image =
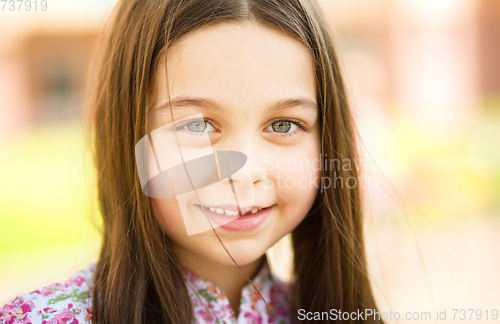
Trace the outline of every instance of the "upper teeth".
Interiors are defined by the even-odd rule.
[[[237,211],[227,210],[226,209],[210,207],[205,207],[208,208],[210,211],[215,212],[218,214],[225,214],[228,216],[239,216],[239,214]],[[263,209],[261,207],[260,209],[256,209],[251,211],[252,215],[253,214]]]

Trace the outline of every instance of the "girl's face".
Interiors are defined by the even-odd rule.
[[[256,223],[243,225],[238,230],[230,223],[215,229],[237,263],[243,265],[255,261],[280,239],[295,228],[309,212],[318,191],[320,148],[315,76],[313,61],[306,47],[297,40],[278,31],[264,27],[254,22],[246,22],[241,24],[222,23],[196,30],[187,34],[170,46],[167,52],[167,74],[162,63],[155,75],[154,96],[149,99],[155,102],[147,117],[147,132],[172,122],[169,107],[158,109],[170,99],[174,102],[180,99],[192,99],[172,106],[174,121],[201,113],[206,123],[193,123],[180,130],[185,135],[189,133],[204,133],[209,138],[213,151],[238,151],[246,154],[252,179],[246,183],[234,181],[235,186],[253,187],[255,201],[252,210],[265,207],[264,211],[254,215],[262,215]],[[188,236],[181,211],[204,215],[197,199],[151,198],[155,215],[162,229],[170,238],[181,260],[185,262],[216,262],[228,265],[234,265],[212,230]],[[220,206],[222,200],[216,189],[201,194],[200,200],[205,207]],[[230,188],[231,184],[226,180],[218,184]]]

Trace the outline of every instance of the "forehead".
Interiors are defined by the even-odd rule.
[[[169,97],[186,96],[213,98],[229,105],[237,105],[243,108],[280,100],[284,97],[308,97],[315,101],[316,91],[315,74],[313,60],[306,46],[296,39],[286,35],[281,31],[263,26],[251,20],[241,23],[225,22],[197,29],[184,35],[167,49],[166,72],[164,67],[157,70],[160,89],[160,100],[166,101],[168,95],[166,91],[166,80],[168,78]]]

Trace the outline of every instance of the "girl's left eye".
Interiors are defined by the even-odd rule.
[[[265,129],[267,131],[278,133],[280,135],[290,135],[295,134],[299,131],[300,133],[300,130],[304,130],[303,126],[298,122],[289,120],[277,120]]]

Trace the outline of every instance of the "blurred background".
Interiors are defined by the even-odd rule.
[[[446,323],[463,322],[452,318],[453,308],[492,310],[500,306],[500,0],[319,0],[335,42],[359,132],[359,139],[363,154],[360,169],[365,180],[366,240],[372,285],[381,311],[414,312],[431,311],[433,322],[437,322],[435,311],[447,309]],[[112,2],[107,0],[81,1],[47,0],[46,11],[0,10],[0,304],[15,295],[65,278],[97,257],[99,213],[95,200],[95,175],[85,140],[80,113],[86,103],[82,90],[97,31]],[[421,323],[416,319],[398,321],[406,323]]]

